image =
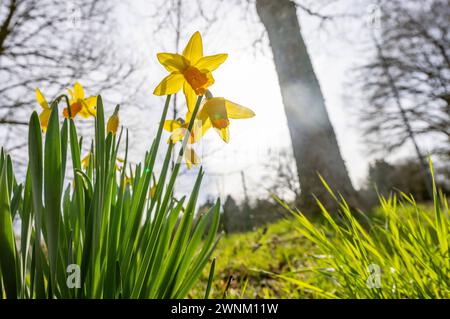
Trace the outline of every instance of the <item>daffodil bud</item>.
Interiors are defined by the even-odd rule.
[[[81,161],[82,167],[86,170],[88,168],[90,160],[91,153],[88,153]]]
[[[48,103],[43,95],[39,89],[40,88],[36,88],[36,98],[42,109],[42,111],[39,116],[40,121],[42,130],[45,133],[47,129],[48,123],[51,113],[51,109]]]
[[[157,185],[155,176],[156,175],[152,174],[153,183],[151,184],[153,184],[150,189],[149,194],[151,199],[154,199],[156,194]]]
[[[110,131],[113,135],[117,133],[117,131],[119,124],[119,117],[118,115],[120,106],[118,105],[117,105],[113,114],[108,120],[107,125],[107,133],[110,133]]]
[[[154,199],[155,198],[156,190],[156,185],[153,185],[150,190],[150,195],[151,199]]]

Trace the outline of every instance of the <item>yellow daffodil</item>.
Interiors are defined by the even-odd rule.
[[[96,116],[96,110],[97,96],[91,96],[85,99],[85,93],[83,88],[80,83],[76,82],[73,89],[74,90],[68,89],[70,96],[69,102],[70,106],[70,114],[73,119],[77,114],[85,118],[89,118],[91,116]],[[63,110],[63,114],[65,118],[69,118],[69,111],[67,107]]]
[[[90,164],[91,152],[89,152],[81,161],[82,168],[86,170],[89,166]],[[115,167],[116,171],[121,171],[124,161],[122,158],[117,157],[116,160]]]
[[[123,167],[123,165],[125,161],[124,159],[120,157],[116,157],[115,169],[118,171],[121,171]]]
[[[81,164],[84,170],[86,170],[88,168],[90,161],[91,154],[90,152],[81,160]]]
[[[201,36],[199,32],[195,32],[190,39],[186,47],[183,51],[182,55],[170,53],[159,53],[157,57],[159,61],[171,74],[164,78],[154,91],[154,95],[167,95],[177,93],[182,87],[186,98],[188,110],[192,112],[195,105],[197,96],[203,95],[208,87],[214,83],[212,72],[218,68],[227,58],[228,54],[220,54],[209,56],[203,56],[203,46]]]
[[[180,118],[176,120],[166,120],[163,127],[167,131],[172,133],[169,138],[168,143],[175,143],[182,140],[187,133],[190,119],[192,115],[188,112],[185,120]],[[196,142],[201,136],[200,132],[201,126],[199,125],[200,121],[195,121],[189,139],[189,143],[192,144]]]
[[[131,185],[129,186],[131,187],[133,183],[133,178],[129,177],[125,174],[123,184],[125,188],[127,185]]]
[[[117,131],[119,124],[119,117],[118,115],[120,106],[118,105],[117,105],[112,116],[108,119],[107,126],[107,133],[111,133],[110,132],[114,135],[118,132]]]
[[[36,98],[38,102],[42,108],[43,109],[39,116],[40,121],[42,130],[44,132],[46,132],[50,115],[51,113],[51,109],[48,103],[43,95],[39,89],[40,88],[36,88]]]
[[[229,142],[229,126],[230,122],[229,119],[243,119],[255,116],[254,112],[248,108],[242,106],[232,102],[222,97],[212,97],[208,91],[206,100],[198,114],[197,119],[201,121],[202,130],[201,135],[203,136],[209,128],[214,127],[221,137],[225,142]]]
[[[200,160],[194,149],[188,146],[186,146],[184,154],[186,164],[188,168],[189,169],[190,169],[192,165],[197,166],[200,162]]]
[[[183,140],[188,130],[189,120],[191,116],[189,112],[186,116],[186,120],[181,119],[173,120],[166,120],[164,123],[164,129],[172,133],[167,143],[176,143]],[[184,158],[187,165],[188,169],[190,169],[192,165],[196,166],[201,162],[199,158],[192,147],[185,145]],[[196,120],[188,141],[190,145],[197,142],[202,135],[201,132],[202,127],[200,121]]]
[[[157,185],[156,179],[154,174],[152,174],[152,185],[149,192],[150,198],[152,199],[154,198],[156,193]]]

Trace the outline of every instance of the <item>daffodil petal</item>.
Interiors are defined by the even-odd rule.
[[[98,98],[97,96],[90,96],[84,100],[85,104],[88,108],[91,111],[95,111],[96,109],[97,102]]]
[[[176,129],[181,127],[181,123],[179,121],[175,120],[166,120],[164,123],[163,127],[166,131],[171,132],[172,132]]]
[[[88,118],[92,116],[85,108],[83,108],[76,114],[78,114],[82,117],[84,118]]]
[[[160,63],[170,72],[183,72],[186,67],[187,67],[189,63],[183,56],[179,54],[165,53],[159,53],[158,52],[157,57]]]
[[[207,99],[204,105],[203,109],[208,115],[213,124],[216,122],[225,121],[223,122],[228,121],[228,117],[225,105],[225,99],[221,97],[215,97],[213,98]]]
[[[200,70],[206,70],[211,72],[215,70],[227,59],[228,55],[229,54],[216,54],[218,55],[206,56],[201,58],[194,66]]]
[[[202,109],[198,114],[197,118],[199,123],[201,126],[202,127],[201,136],[204,136],[206,132],[210,129],[212,125],[207,112],[205,111],[207,110]]]
[[[36,98],[38,102],[43,109],[49,109],[49,107],[48,103],[43,95],[39,89],[40,88],[36,88]]]
[[[247,108],[235,103],[228,100],[225,100],[225,106],[228,118],[237,119],[241,119],[254,117],[256,115],[255,114],[251,109]]]
[[[97,98],[96,96],[92,96],[88,98],[83,100],[83,107],[80,111],[79,113],[82,117],[87,118],[88,118],[92,116],[96,117],[96,110]]]
[[[200,160],[194,149],[190,147],[187,147],[186,146],[184,156],[185,154],[185,160],[188,167],[188,169],[190,169],[192,165],[197,166],[200,162]]]
[[[185,153],[185,161],[188,169],[191,169],[191,166],[192,164],[189,159],[188,160]]]
[[[74,86],[74,98],[77,99],[84,99],[84,90],[82,86],[79,82],[76,82]]]
[[[190,137],[188,141],[189,144],[193,144],[199,141],[203,135],[203,130],[202,121],[201,121],[197,118],[196,118],[193,124],[193,126],[191,132]]]
[[[182,87],[185,82],[184,76],[180,73],[176,73],[174,72],[165,77],[155,89],[153,93],[154,95],[158,95],[159,96],[173,94],[179,91]]]
[[[46,132],[48,124],[49,119],[51,114],[51,109],[49,108],[44,108],[42,112],[40,113],[39,117],[41,125],[43,132]]]
[[[82,167],[86,170],[89,165],[90,159],[90,157],[91,153],[88,153],[81,161]]]
[[[178,128],[174,130],[170,136],[169,141],[167,142],[175,144],[183,139],[187,131],[187,129],[183,128]]]
[[[187,111],[186,114],[185,119],[185,123],[189,123],[191,119],[192,115],[193,114],[189,111]]]
[[[192,113],[195,107],[197,96],[195,92],[192,88],[190,84],[186,81],[187,82],[184,82],[183,90],[186,100],[187,107],[189,112]]]
[[[197,30],[191,37],[188,43],[183,52],[183,56],[193,65],[199,60],[203,57],[203,50],[202,39],[200,34]]]
[[[229,141],[229,128],[227,127],[223,128],[220,129],[216,128],[215,128],[218,133],[223,140],[224,142],[228,143]]]

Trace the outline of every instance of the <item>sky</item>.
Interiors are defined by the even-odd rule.
[[[203,34],[204,54],[229,53],[228,60],[214,73],[215,83],[210,89],[215,96],[221,96],[252,109],[256,114],[255,118],[243,120],[232,120],[230,128],[230,142],[226,145],[212,129],[198,151],[203,156],[201,160],[206,172],[207,195],[224,197],[229,194],[238,199],[244,198],[241,171],[244,172],[247,185],[253,196],[264,197],[270,193],[271,178],[280,153],[287,151],[292,154],[291,143],[276,73],[267,39],[255,48],[252,44],[259,36],[263,29],[252,7],[245,13],[241,6],[227,5],[225,16],[219,14],[220,19],[211,26],[189,17],[189,9],[184,10],[186,16],[182,22],[182,36],[180,40],[180,51],[185,46],[190,35],[198,30]],[[354,24],[351,19],[343,19],[337,23],[343,28],[317,28],[319,21],[299,11],[302,31],[325,98],[328,112],[336,133],[341,152],[354,185],[359,188],[363,183],[370,157],[364,143],[351,105],[347,105],[348,88],[351,81],[350,71],[360,60],[361,54],[357,48],[359,33],[351,38],[347,37],[348,24]],[[159,33],[154,31],[163,12],[154,17],[149,3],[136,1],[133,7],[118,8],[120,31],[118,35],[142,62],[144,76],[142,116],[124,117],[123,124],[132,127],[132,137],[136,142],[131,156],[139,159],[149,145],[156,129],[159,115],[165,99],[151,95],[153,89],[168,72],[157,62],[156,53],[165,51],[174,52],[174,33],[166,24]],[[180,185],[180,191],[189,189],[190,182]],[[198,172],[194,169],[186,174],[193,176]],[[183,1],[187,4],[192,3],[191,11],[196,1]],[[180,93],[179,100],[185,100]]]

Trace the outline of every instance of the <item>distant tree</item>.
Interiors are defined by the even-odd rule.
[[[243,227],[241,214],[241,210],[232,196],[228,195],[223,206],[223,212],[221,220],[223,226],[223,230],[227,233],[238,230],[243,230]]]
[[[392,164],[382,159],[377,160],[370,164],[366,184],[361,192],[363,197],[369,205],[374,206],[379,204],[377,196],[379,195],[387,197],[394,193],[402,192],[406,194],[410,194],[414,196],[415,200],[419,201],[426,201],[431,200],[423,174],[422,165],[416,158],[411,158]],[[438,186],[444,191],[448,191],[445,185],[438,182]]]
[[[427,185],[423,175],[422,164],[415,159],[408,159],[396,165],[393,174],[392,179],[394,184],[393,186],[396,191],[401,191],[405,193],[414,195],[417,201],[427,201],[432,199],[427,189]]]
[[[285,202],[296,202],[300,200],[300,187],[295,163],[292,162],[292,151],[289,149],[284,149],[272,155],[272,150],[269,150],[267,157],[268,159],[265,164],[265,171],[264,179],[271,182],[266,186],[269,195],[274,195],[276,196]]]
[[[252,228],[260,227],[260,226],[269,224],[274,222],[282,218],[290,217],[289,212],[277,202],[273,200],[263,199],[257,199],[255,203],[251,206],[252,222]]]
[[[375,187],[379,194],[384,196],[388,196],[390,192],[391,192],[395,185],[394,175],[395,167],[384,160],[376,160],[375,162],[369,165],[368,176],[368,186],[371,188]]]
[[[426,151],[436,155],[445,163],[449,163],[450,156],[450,13],[448,0],[436,0],[424,1],[414,0],[406,1],[394,0],[392,1],[379,1],[378,5],[381,13],[381,28],[373,33],[374,53],[369,62],[357,70],[356,82],[367,101],[360,106],[360,116],[365,135],[373,151],[389,153],[408,143],[412,144],[418,161],[421,165],[425,177],[427,169]],[[427,149],[423,148],[421,141],[434,141],[427,144]],[[428,174],[428,188],[430,193],[430,179]]]
[[[357,196],[350,179],[343,159],[341,155],[334,130],[328,116],[324,98],[302,35],[297,15],[297,4],[290,0],[256,0],[256,6],[257,12],[267,32],[272,51],[279,82],[293,147],[301,190],[301,206],[309,207],[314,204],[313,193],[326,206],[331,210],[337,209],[337,203],[330,197],[318,176],[319,173],[333,188],[341,193],[352,206],[358,206]]]

